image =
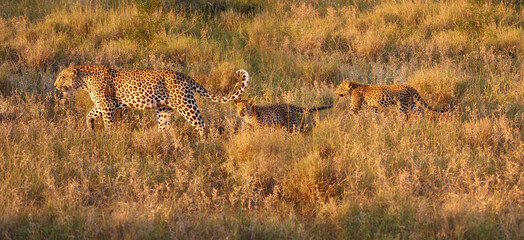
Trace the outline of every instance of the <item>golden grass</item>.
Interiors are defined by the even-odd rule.
[[[524,235],[523,217],[524,101],[524,28],[522,4],[490,1],[312,1],[196,1],[164,2],[163,9],[154,12],[153,19],[165,18],[151,39],[145,40],[134,30],[141,25],[138,8],[130,1],[81,1],[76,3],[26,0],[0,8],[0,103],[0,239],[187,239],[280,239],[284,238],[357,239],[450,239],[521,239]],[[214,92],[227,96],[237,82],[232,76],[236,69],[248,69],[252,79],[244,98],[254,98],[258,104],[286,102],[309,108],[334,102],[334,108],[304,117],[305,133],[286,134],[278,130],[253,131],[236,116],[234,105],[212,103],[201,98],[198,103],[211,134],[210,140],[199,141],[196,133],[186,121],[175,114],[171,128],[165,135],[157,132],[153,111],[126,110],[118,112],[114,131],[104,134],[99,120],[95,132],[86,131],[85,116],[92,104],[87,93],[78,91],[72,99],[64,99],[54,90],[53,82],[61,68],[72,64],[105,64],[118,69],[170,69],[185,72]],[[437,107],[454,106],[449,113],[426,112],[425,122],[416,113],[404,122],[395,109],[387,109],[376,116],[365,106],[357,116],[348,114],[349,99],[334,96],[334,88],[344,79],[374,84],[406,83],[415,87],[429,104]]]

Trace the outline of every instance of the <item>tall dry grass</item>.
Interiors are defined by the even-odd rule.
[[[514,1],[391,1],[368,0],[346,1],[164,1],[160,7],[147,12],[132,1],[27,1],[0,2],[0,239],[55,239],[78,238],[116,239],[215,238],[256,239],[307,238],[336,239],[435,239],[521,239],[524,235],[523,217],[524,101],[524,21],[522,4]],[[72,99],[64,99],[54,90],[53,83],[60,69],[71,64],[104,64],[119,69],[170,69],[185,72],[214,92],[225,95],[235,87],[234,70],[244,68],[250,72],[252,81],[245,95],[260,104],[286,102],[302,106],[317,106],[333,102],[334,109],[304,116],[305,132],[293,135],[269,129],[258,132],[244,125],[236,115],[234,106],[197,100],[211,132],[211,139],[199,141],[196,133],[183,118],[174,115],[172,127],[166,134],[157,133],[153,112],[130,110],[118,112],[115,129],[109,134],[102,133],[100,121],[95,132],[86,131],[85,115],[93,105],[86,92],[77,92]],[[374,84],[406,83],[414,86],[428,103],[437,107],[454,106],[449,113],[426,112],[425,122],[415,114],[407,121],[402,121],[395,109],[388,109],[375,116],[366,107],[357,115],[348,115],[349,100],[334,95],[334,87],[345,79]]]

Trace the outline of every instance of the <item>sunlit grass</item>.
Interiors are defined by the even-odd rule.
[[[285,239],[319,238],[324,239],[435,239],[522,239],[524,134],[522,124],[524,117],[524,41],[522,5],[487,1],[294,1],[189,1],[165,2],[152,18],[164,17],[157,32],[143,40],[136,32],[138,9],[131,1],[88,1],[69,3],[58,1],[7,1],[0,10],[0,217],[0,239],[82,238],[119,239],[178,239],[182,238]],[[124,110],[117,113],[115,126],[111,133],[102,133],[102,121],[97,121],[94,133],[86,128],[85,116],[92,106],[88,93],[78,92],[66,100],[54,90],[53,83],[59,70],[71,64],[105,64],[117,69],[169,69],[184,72],[218,95],[227,95],[238,81],[231,75],[238,69],[247,69],[253,79],[243,97],[261,105],[282,102],[311,107],[333,103],[335,108],[303,116],[304,132],[292,135],[275,128],[257,131],[242,123],[232,104],[218,104],[197,96],[198,105],[210,130],[210,138],[203,141],[183,118],[174,113],[170,130],[165,133],[158,133],[153,111]],[[406,122],[393,107],[375,115],[365,105],[357,116],[349,114],[349,99],[334,95],[335,86],[345,79],[372,84],[406,83],[416,88],[428,104],[437,107],[453,106],[448,113],[425,112],[426,120],[413,113]]]

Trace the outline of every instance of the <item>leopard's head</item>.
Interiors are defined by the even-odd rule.
[[[352,90],[359,86],[361,86],[362,85],[352,81],[345,81],[340,84],[339,85],[336,90],[336,94],[342,97],[347,95],[351,93]]]
[[[76,89],[81,88],[85,86],[85,84],[78,75],[78,68],[74,66],[70,66],[60,72],[54,84],[55,87],[60,91],[64,93],[68,93]]]
[[[234,102],[237,109],[238,115],[241,117],[250,116],[254,116],[255,114],[255,108],[253,104],[253,100],[248,100],[250,101],[244,100],[235,100]]]

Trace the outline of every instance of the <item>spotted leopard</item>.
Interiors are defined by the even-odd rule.
[[[370,106],[373,112],[377,113],[379,108],[384,108],[393,105],[398,105],[400,113],[401,113],[407,121],[408,118],[407,110],[417,111],[424,120],[423,110],[422,107],[438,112],[445,112],[449,110],[449,106],[444,110],[439,110],[428,105],[421,97],[415,88],[404,84],[384,85],[369,85],[358,83],[351,81],[345,81],[340,84],[336,90],[336,94],[342,97],[348,95],[351,97],[351,102],[350,109],[355,114],[360,110],[362,103]],[[420,105],[418,107],[416,102]]]
[[[281,103],[264,106],[258,106],[253,104],[253,100],[245,101],[247,100],[236,100],[235,103],[239,116],[243,118],[245,122],[257,129],[261,129],[265,126],[276,126],[285,128],[287,131],[292,132],[300,129],[300,123],[295,114],[296,113],[302,113],[313,112],[328,109],[334,107],[331,105],[313,108],[303,108],[291,104]]]
[[[206,134],[206,127],[195,100],[193,91],[215,102],[225,103],[239,98],[248,86],[249,78],[248,72],[244,70],[238,70],[235,74],[236,78],[242,77],[241,87],[230,97],[220,97],[212,94],[191,78],[181,73],[167,70],[115,70],[105,66],[71,66],[61,71],[53,85],[59,90],[66,93],[76,89],[86,89],[95,105],[87,115],[86,121],[89,128],[94,129],[93,123],[99,116],[103,119],[105,131],[109,131],[114,120],[115,110],[119,108],[155,109],[159,130],[165,130],[168,126],[170,117],[175,110],[185,118],[199,133],[203,138]]]

